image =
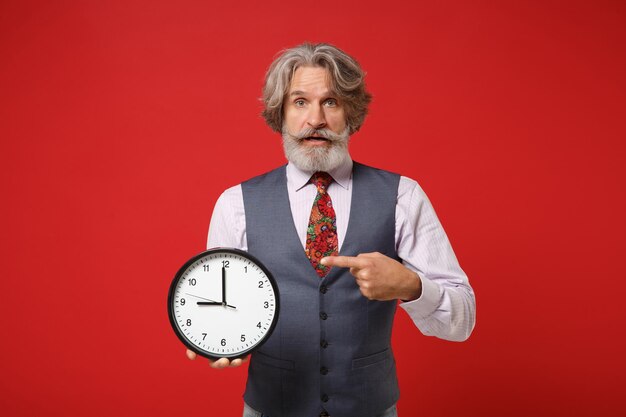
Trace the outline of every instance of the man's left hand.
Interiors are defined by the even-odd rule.
[[[421,280],[418,274],[404,266],[399,262],[380,253],[379,252],[360,254],[356,257],[346,256],[332,256],[326,257],[321,260],[322,265],[350,268],[350,273],[354,276],[362,294],[369,299],[383,301],[398,299],[407,301],[419,298],[422,290]]]

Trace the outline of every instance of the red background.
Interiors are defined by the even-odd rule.
[[[626,92],[626,5],[619,1],[433,2],[319,1],[287,5],[282,2],[124,1],[4,1],[0,2],[0,142],[2,238],[0,252],[2,269],[0,413],[4,416],[93,416],[240,415],[246,369],[212,371],[204,361],[188,362],[166,319],[166,293],[173,275],[187,258],[204,249],[212,207],[222,190],[285,162],[279,140],[262,122],[258,98],[266,68],[278,51],[306,40],[332,42],[356,57],[367,71],[374,102],[362,131],[353,137],[351,149],[354,159],[417,179],[429,195],[477,294],[477,328],[468,343],[452,343],[421,336],[402,311],[398,314],[393,338],[402,392],[400,416],[626,416],[622,390],[626,383],[623,251],[626,247],[624,179]]]

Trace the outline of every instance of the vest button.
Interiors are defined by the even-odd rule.
[[[319,416],[320,417],[329,417],[329,415],[327,411],[322,411]]]
[[[328,370],[326,367],[321,367],[320,369],[320,373],[323,375],[327,375],[329,371]]]
[[[326,293],[328,289],[329,288],[325,285],[321,285],[320,290],[320,291],[322,294],[326,294]]]
[[[328,317],[327,313],[323,312],[322,311],[319,315],[322,320],[326,320]]]
[[[320,343],[320,346],[325,349],[327,348],[329,344],[328,343],[326,340],[322,340]]]
[[[329,401],[329,398],[327,394],[322,394],[321,397],[321,401],[324,402],[324,403]]]

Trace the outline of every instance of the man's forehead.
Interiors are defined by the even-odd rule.
[[[321,67],[314,67],[307,66],[297,68],[291,80],[288,94],[291,96],[296,95],[300,95],[315,91],[316,92],[330,92],[333,90],[329,71],[325,68]]]

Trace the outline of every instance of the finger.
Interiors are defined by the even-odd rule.
[[[323,265],[330,267],[337,266],[337,267],[356,268],[363,268],[365,260],[357,257],[345,256],[329,256],[321,259],[320,262]]]
[[[216,361],[210,361],[210,366],[213,368],[217,369],[221,369],[229,366],[230,364],[230,362],[228,358],[222,358]]]
[[[186,355],[189,360],[195,360],[197,356],[198,355],[194,352],[188,349],[186,351]]]
[[[362,269],[354,267],[353,267],[349,270],[351,274],[351,276],[352,274],[357,281],[358,282],[361,278],[359,274]]]
[[[232,361],[231,362],[230,366],[232,367],[236,367],[241,365],[249,361],[250,355],[247,355],[241,358],[235,359]]]

